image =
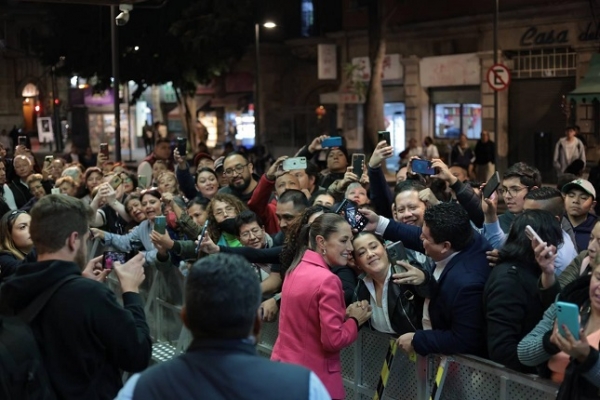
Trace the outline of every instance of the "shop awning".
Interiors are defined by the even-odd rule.
[[[600,54],[593,54],[590,62],[588,71],[579,84],[576,89],[569,93],[568,98],[570,100],[574,100],[577,102],[590,103],[595,99],[600,100]]]

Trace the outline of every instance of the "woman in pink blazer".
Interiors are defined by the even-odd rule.
[[[331,266],[346,265],[348,256],[352,249],[352,232],[350,226],[340,215],[327,213],[318,217],[313,223],[302,228],[296,240],[289,242],[294,249],[288,248],[287,251],[294,251],[295,256],[283,284],[279,322],[279,335],[273,349],[272,360],[299,364],[312,370],[321,379],[333,399],[343,399],[345,394],[343,386],[341,371],[340,351],[354,342],[357,338],[359,326],[366,322],[371,316],[371,309],[367,302],[351,304],[346,310],[341,280],[329,270]]]

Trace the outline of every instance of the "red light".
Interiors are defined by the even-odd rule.
[[[39,112],[40,110],[40,106],[38,105],[37,104],[34,108],[35,112]]]
[[[54,99],[54,103],[55,105],[59,105],[60,103],[60,99],[56,98],[58,99]]]

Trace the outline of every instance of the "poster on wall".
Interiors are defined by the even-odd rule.
[[[38,135],[40,143],[46,143],[53,142],[54,140],[52,121],[51,117],[38,117],[37,120]]]

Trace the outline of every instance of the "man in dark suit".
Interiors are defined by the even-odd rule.
[[[489,243],[471,227],[468,214],[458,203],[441,203],[426,210],[422,228],[399,223],[377,215],[367,210],[363,210],[370,222],[366,229],[374,230],[388,240],[395,241],[401,240],[406,247],[426,254],[436,262],[433,272],[426,271],[401,273],[399,277],[403,283],[415,284],[418,293],[426,297],[423,315],[423,330],[405,334],[398,339],[399,346],[408,353],[415,351],[421,355],[434,354],[470,354],[485,356],[486,350],[485,322],[483,308],[483,289],[491,271],[486,258],[486,251],[491,250]]]
[[[249,263],[242,257],[235,255],[214,254],[200,260],[190,269],[185,288],[185,303],[181,313],[184,324],[190,329],[194,338],[187,352],[167,362],[156,365],[140,375],[134,375],[119,394],[117,400],[134,399],[203,398],[217,400],[224,399],[303,400],[330,399],[326,389],[314,373],[300,366],[272,362],[257,355],[254,347],[261,328],[261,320],[258,311],[261,301],[261,291],[258,276]]]

